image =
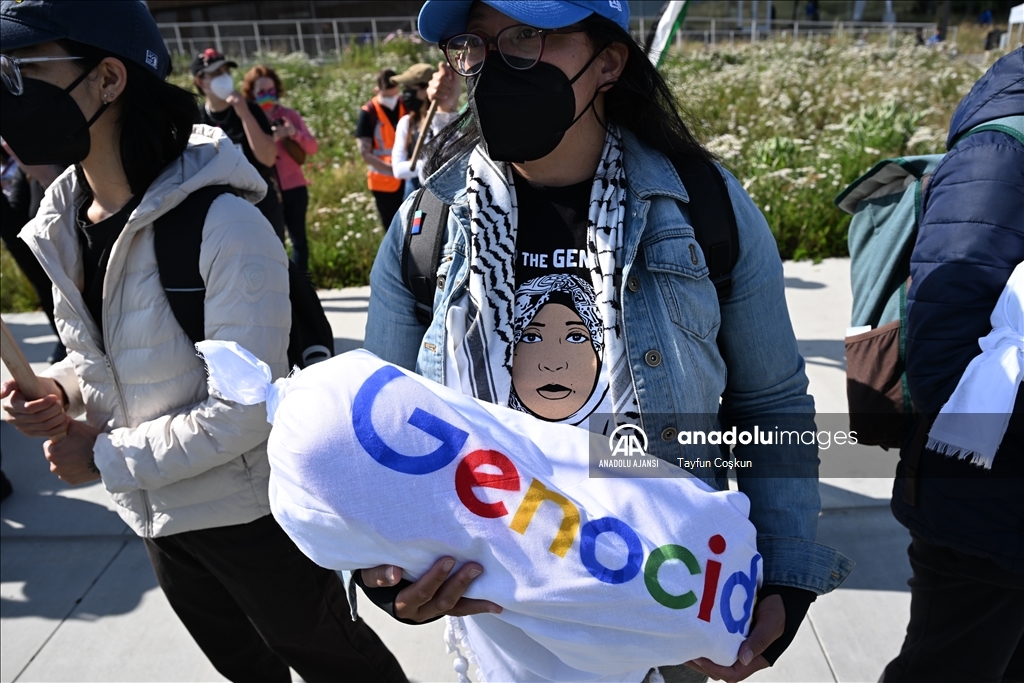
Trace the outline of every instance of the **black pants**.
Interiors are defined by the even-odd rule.
[[[912,596],[910,620],[901,653],[887,666],[882,680],[886,683],[968,683],[1024,682],[1024,575],[1007,572],[988,560],[967,555],[948,548],[931,544],[912,534],[912,542],[908,550],[913,576],[909,582]]]
[[[290,683],[289,665],[307,682],[407,682],[400,665],[380,639],[362,620],[352,622],[343,586],[335,572],[317,566],[301,553],[270,515],[248,524],[186,532],[145,541],[159,583],[169,602],[203,652],[222,675],[233,681]]]
[[[292,262],[303,272],[308,272],[308,248],[306,232],[306,214],[308,206],[308,191],[306,185],[282,191],[284,219],[293,248]]]
[[[388,192],[372,191],[383,225],[385,231],[388,230],[394,217],[403,201],[404,197],[404,186],[393,192]]]

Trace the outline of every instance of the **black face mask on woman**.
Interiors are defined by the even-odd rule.
[[[0,134],[8,143],[19,160],[26,165],[79,163],[88,156],[91,145],[89,129],[110,105],[105,102],[88,122],[70,93],[92,71],[86,71],[65,89],[37,79],[23,78],[23,93],[19,96],[12,95],[6,87],[0,86]]]
[[[496,51],[487,58],[481,72],[469,78],[469,105],[478,124],[484,145],[489,157],[495,161],[518,162],[532,161],[547,156],[558,146],[567,131],[592,105],[600,89],[594,95],[579,116],[575,116],[576,101],[572,85],[586,71],[602,50],[598,50],[571,80],[558,67],[541,61],[527,70],[512,69]]]
[[[420,110],[424,103],[422,99],[417,97],[417,90],[412,89],[408,89],[403,91],[401,98],[407,110],[411,112]]]

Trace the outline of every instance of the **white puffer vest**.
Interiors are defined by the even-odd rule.
[[[153,222],[202,186],[231,184],[243,197],[225,193],[212,203],[204,224],[200,268],[205,284],[205,338],[237,341],[270,365],[276,378],[287,372],[286,354],[291,320],[286,253],[268,222],[252,204],[265,194],[267,185],[220,129],[196,125],[186,151],[155,180],[112,247],[103,287],[103,334],[86,308],[81,291],[84,279],[76,215],[85,195],[71,168],[49,187],[36,218],[20,232],[53,282],[56,325],[69,355],[45,372],[65,388],[72,417],[84,412],[88,423],[103,430],[94,447],[95,461],[124,521],[140,536],[151,537],[249,522],[268,514],[266,442],[270,429],[263,406],[243,406],[208,395],[204,364],[174,317],[161,284],[154,251]]]

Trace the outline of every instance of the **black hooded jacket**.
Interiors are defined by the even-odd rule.
[[[1024,145],[1006,132],[991,131],[975,133],[953,146],[969,129],[1005,116],[1024,116],[1024,51],[1023,47],[1001,58],[975,85],[952,117],[947,149],[951,149],[932,176],[926,190],[917,240],[911,259],[912,284],[908,293],[907,346],[907,383],[916,409],[926,416],[934,416],[949,399],[970,361],[981,352],[977,340],[991,332],[990,315],[1014,268],[1024,260]],[[907,501],[906,462],[912,450],[909,443],[903,448],[891,507],[898,520],[926,541],[990,560],[1009,572],[1024,575],[1024,391],[1019,391],[1010,423],[991,470],[925,449],[920,458],[915,505]]]

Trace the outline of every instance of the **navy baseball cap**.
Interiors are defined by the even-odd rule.
[[[145,4],[140,0],[3,0],[0,4],[0,50],[6,52],[60,39],[65,39],[104,50],[124,59],[134,62],[161,78],[165,78],[171,71],[170,55],[156,23]]]
[[[238,67],[237,63],[228,59],[214,48],[207,48],[204,52],[198,55],[190,64],[190,70],[193,76],[215,71],[225,65],[234,68]]]
[[[532,27],[549,29],[560,28],[571,25],[593,14],[597,14],[614,22],[624,30],[628,31],[629,9],[628,0],[480,0],[502,13]],[[418,22],[420,35],[427,41],[436,43],[446,38],[465,32],[468,14],[474,0],[427,0],[421,9]]]

